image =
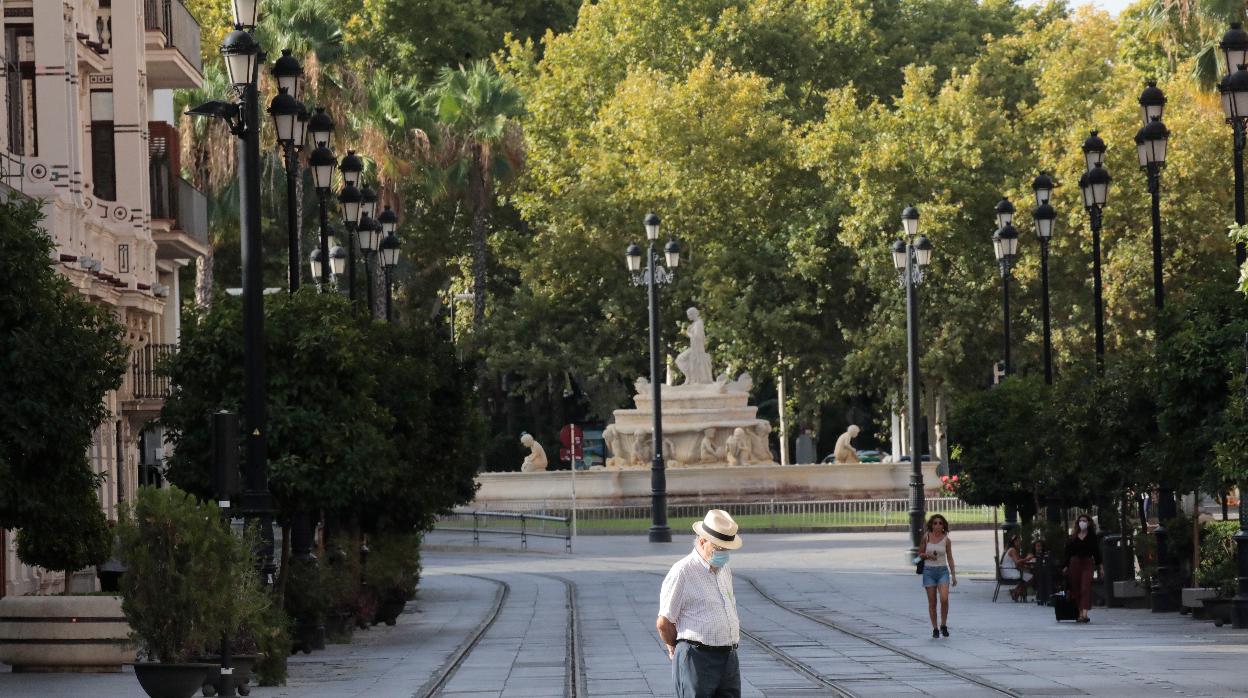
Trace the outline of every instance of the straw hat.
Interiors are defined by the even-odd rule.
[[[732,550],[739,549],[744,541],[737,535],[738,525],[726,511],[720,510],[709,510],[703,521],[694,523],[692,527],[695,533],[721,548]]]

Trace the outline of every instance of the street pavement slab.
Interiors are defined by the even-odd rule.
[[[1248,696],[1248,632],[1180,616],[1133,609],[1093,609],[1091,624],[1055,623],[1052,608],[992,599],[993,532],[953,531],[960,584],[951,591],[950,638],[931,639],[924,591],[904,557],[908,544],[905,532],[754,534],[744,531],[745,546],[731,557],[743,631],[740,653],[744,696],[836,696],[831,684],[857,696],[1177,696]],[[474,548],[470,535],[438,531],[427,535],[419,595],[395,625],[355,633],[353,643],[291,658],[288,686],[253,689],[253,697],[368,696],[402,698],[427,695],[439,677],[438,695],[520,697],[577,696],[672,696],[671,665],[653,629],[662,574],[692,546],[692,536],[677,531],[673,544],[648,543],[644,536],[580,536],[569,555],[558,540],[531,539],[525,552],[513,536],[482,536],[482,545]],[[13,674],[0,667],[0,698],[45,698],[143,695],[130,671],[109,675]]]

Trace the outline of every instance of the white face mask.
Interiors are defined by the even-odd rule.
[[[1078,521],[1078,526],[1081,531],[1086,531],[1088,528],[1088,521],[1084,520]]]

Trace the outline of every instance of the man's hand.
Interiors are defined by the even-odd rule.
[[[656,628],[661,641],[667,650],[669,661],[673,659],[677,637],[677,630],[675,625],[661,614],[656,620]]]

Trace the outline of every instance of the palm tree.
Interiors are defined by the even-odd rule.
[[[473,247],[473,265],[474,325],[479,327],[484,319],[489,265],[487,226],[490,205],[498,186],[512,180],[523,164],[523,142],[518,120],[524,110],[521,94],[509,79],[499,74],[486,61],[476,61],[467,67],[445,68],[440,72],[436,85],[425,95],[424,103],[433,123],[426,130],[428,144],[423,153],[427,186],[433,199],[461,197],[470,212]]]
[[[1160,47],[1164,51],[1170,72],[1176,71],[1180,63],[1189,58],[1193,58],[1192,76],[1206,88],[1212,89],[1220,78],[1218,42],[1230,23],[1244,21],[1245,8],[1243,0],[1149,0],[1132,8],[1138,19],[1141,38]]]

